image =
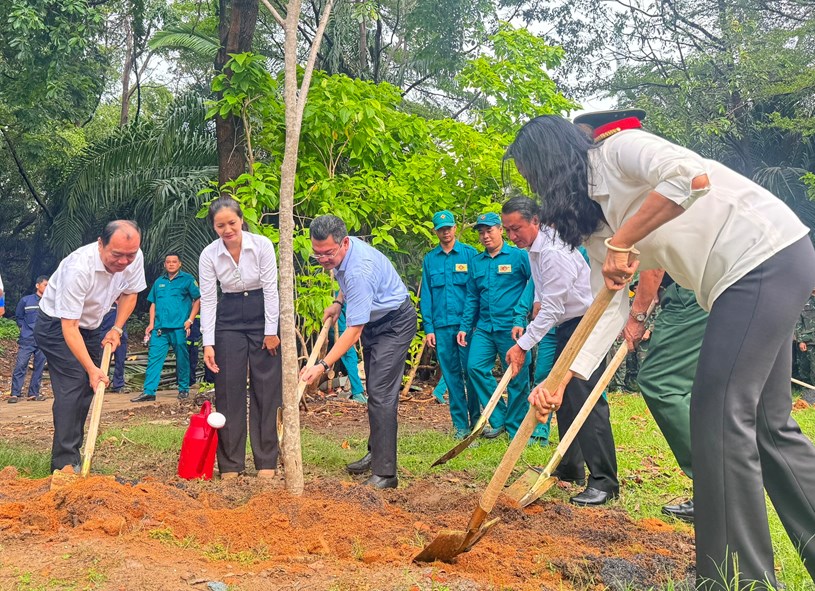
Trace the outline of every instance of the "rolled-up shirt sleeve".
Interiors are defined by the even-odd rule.
[[[570,368],[578,378],[586,380],[597,369],[623,328],[628,317],[629,305],[627,294],[628,290],[624,288],[616,292],[608,306],[575,359]],[[596,296],[603,289],[604,283],[602,272],[602,262],[592,258],[591,263],[591,281],[592,293]]]
[[[654,135],[638,131],[633,131],[620,134],[608,146],[608,156],[619,169],[627,176],[647,182],[657,193],[686,209],[709,191],[710,187],[694,190],[692,186],[693,179],[699,176],[708,174],[707,166],[702,158],[692,152]]]
[[[258,258],[259,263],[260,279],[263,291],[264,299],[265,324],[264,331],[264,336],[276,336],[278,332],[279,310],[278,274],[276,257],[274,247],[270,240],[263,240],[261,249]]]
[[[201,294],[200,311],[201,318],[200,323],[203,346],[214,346],[214,337],[217,309],[217,282],[214,264],[206,249],[199,258],[199,285]]]

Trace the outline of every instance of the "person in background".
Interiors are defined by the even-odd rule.
[[[13,371],[11,396],[8,400],[9,403],[16,403],[21,399],[25,378],[30,360],[33,355],[33,370],[29,384],[28,393],[28,400],[43,401],[47,398],[40,393],[41,382],[46,360],[44,355],[37,345],[34,336],[34,330],[36,325],[39,309],[39,302],[48,283],[48,277],[43,275],[37,278],[34,293],[24,297],[18,302],[15,313],[15,319],[20,329],[20,336],[18,340],[18,351],[15,367]]]
[[[471,258],[467,288],[467,295],[457,338],[460,347],[470,346],[467,370],[474,391],[482,407],[486,406],[497,386],[497,380],[493,374],[496,358],[506,370],[505,357],[514,344],[512,329],[516,322],[515,310],[532,276],[527,252],[506,243],[503,238],[500,216],[495,212],[481,213],[476,219],[475,228],[485,250]],[[513,368],[513,377],[507,387],[507,402],[500,400],[489,419],[492,429],[482,435],[489,440],[506,431],[513,438],[528,409],[527,398],[530,387],[528,369],[532,355],[525,351],[520,365]]]
[[[174,350],[176,358],[176,373],[178,380],[178,400],[188,399],[190,383],[188,378],[190,373],[189,352],[187,341],[191,327],[198,313],[200,293],[197,281],[192,275],[181,270],[182,263],[178,253],[173,252],[167,254],[164,261],[165,273],[156,280],[151,289],[147,298],[150,303],[149,323],[145,330],[145,339],[149,339],[148,361],[143,394],[134,398],[130,402],[155,401],[163,365],[170,348]]]
[[[470,262],[478,253],[476,249],[457,240],[456,236],[457,226],[453,215],[450,211],[445,210],[434,213],[432,220],[439,244],[425,255],[422,266],[422,282],[420,298],[420,307],[428,346],[435,349],[448,394],[449,406],[455,439],[463,439],[467,437],[480,416],[479,400],[467,378],[467,361],[470,348],[461,346],[456,342],[467,292],[467,281]],[[443,390],[439,401],[444,403]]]

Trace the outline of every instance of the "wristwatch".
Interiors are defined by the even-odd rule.
[[[630,312],[630,317],[634,319],[636,321],[640,323],[646,322],[645,321],[647,317],[647,313],[643,312],[638,313],[634,313],[633,308]]]
[[[114,324],[111,328],[111,330],[113,330],[119,334],[120,335],[124,334],[123,333],[123,329],[115,325]]]
[[[328,372],[330,368],[328,364],[322,359],[321,359],[317,361],[317,365],[321,365],[323,366],[325,371]]]

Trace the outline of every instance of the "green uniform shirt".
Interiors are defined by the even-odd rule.
[[[467,295],[460,330],[469,333],[473,327],[490,332],[502,330],[511,331],[514,325],[515,317],[514,309],[521,298],[528,283],[531,279],[531,270],[527,251],[510,246],[505,242],[496,257],[491,257],[486,251],[478,254],[471,259],[467,288]]]
[[[476,249],[457,240],[449,253],[445,253],[440,245],[433,249],[424,257],[422,269],[422,282],[420,306],[426,334],[434,333],[436,328],[460,325],[466,294],[470,260],[479,253]]]
[[[192,275],[180,270],[172,280],[166,273],[157,279],[153,285],[147,298],[150,303],[155,304],[155,329],[177,329],[184,328],[185,321],[189,319],[193,301],[200,298],[200,292],[197,281]]]
[[[797,342],[803,342],[808,344],[815,343],[815,296],[810,296],[802,311],[794,332],[794,340]]]

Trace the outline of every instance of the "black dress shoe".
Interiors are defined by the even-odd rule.
[[[587,487],[584,491],[569,499],[571,503],[578,506],[597,506],[602,505],[613,499],[617,498],[618,494],[604,491],[590,487]]]
[[[398,480],[397,476],[383,476],[373,475],[363,482],[363,485],[370,486],[377,489],[397,488],[398,484]]]
[[[132,402],[143,402],[154,401],[157,399],[156,398],[155,394],[147,394],[145,393],[129,400]]]
[[[556,469],[551,475],[556,478],[560,481],[567,482],[575,484],[579,486],[584,486],[586,482],[585,474],[581,475],[576,475],[572,474],[564,473]]]
[[[364,473],[370,471],[372,462],[372,457],[369,451],[364,457],[357,461],[348,464],[346,468],[347,468],[348,473],[356,475]]]
[[[677,505],[667,505],[662,507],[662,513],[688,523],[694,523],[694,504],[692,499]]]

